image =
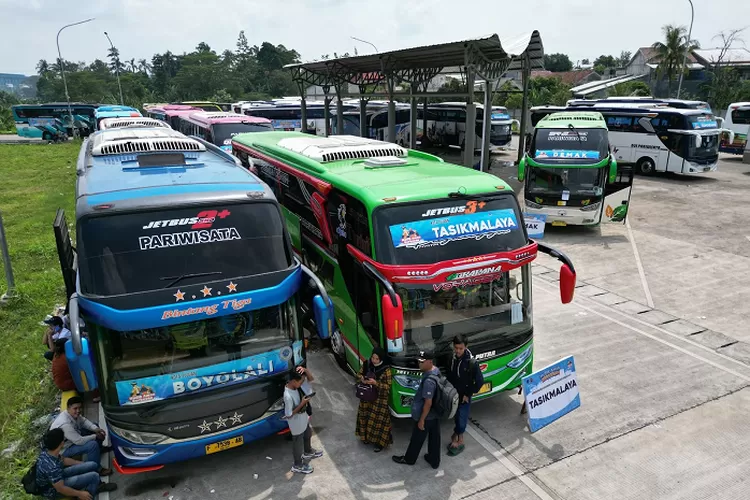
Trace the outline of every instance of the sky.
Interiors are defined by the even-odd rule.
[[[90,62],[97,58],[106,59],[109,44],[103,32],[107,30],[123,60],[150,58],[156,53],[192,51],[199,42],[205,42],[218,52],[235,48],[239,30],[244,30],[250,44],[258,45],[266,41],[298,50],[303,61],[318,59],[322,55],[358,51],[360,55],[375,52],[371,45],[352,40],[352,36],[371,42],[380,51],[474,38],[495,33],[503,40],[510,40],[535,29],[540,31],[546,53],[565,52],[573,62],[606,54],[619,55],[622,50],[633,52],[662,38],[661,27],[666,24],[690,25],[690,5],[688,0],[357,0],[218,0],[213,8],[207,0],[0,0],[0,30],[4,42],[0,55],[0,72],[33,75],[39,59],[54,61],[57,56],[55,40],[57,32],[63,25],[95,16],[95,21],[64,30],[60,36],[60,46],[64,59]],[[714,47],[718,42],[712,39],[718,32],[750,26],[750,2],[739,0],[692,0],[696,10],[692,36],[705,48]],[[750,44],[749,28],[746,37]]]

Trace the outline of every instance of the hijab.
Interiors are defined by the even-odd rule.
[[[376,354],[381,360],[381,364],[377,366],[372,363],[371,359],[368,359],[370,366],[371,371],[375,372],[376,377],[380,377],[380,375],[386,370],[384,369],[390,368],[391,361],[387,353],[383,348],[379,346],[375,346],[373,349],[372,354]]]

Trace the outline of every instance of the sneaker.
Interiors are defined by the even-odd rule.
[[[106,483],[100,482],[100,483],[97,489],[97,493],[110,492],[117,490],[117,485],[114,483]]]
[[[292,472],[305,474],[309,474],[313,472],[314,471],[313,467],[308,464],[304,464],[300,466],[298,466],[294,465],[291,469]]]
[[[323,455],[323,451],[315,450],[310,451],[312,452],[307,453],[303,453],[302,458],[306,460],[309,460],[322,457]]]

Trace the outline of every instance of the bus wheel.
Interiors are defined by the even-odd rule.
[[[644,175],[652,175],[655,171],[655,165],[653,159],[649,157],[643,157],[638,161],[637,166],[637,172]]]
[[[339,329],[335,329],[331,336],[330,340],[330,346],[332,353],[333,353],[337,363],[342,369],[347,370],[345,347],[343,337]]]
[[[51,134],[48,132],[43,132],[43,134],[42,139],[45,141],[50,141],[52,138]]]

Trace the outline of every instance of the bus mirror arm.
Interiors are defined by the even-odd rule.
[[[390,298],[391,302],[394,307],[399,307],[400,303],[397,297],[397,295],[391,283],[370,263],[365,261],[362,264],[363,269],[381,284],[388,294]]]
[[[560,261],[569,267],[571,271],[575,274],[575,270],[573,265],[569,258],[564,254],[549,246],[539,241],[536,241],[539,251],[548,255]]]
[[[329,304],[330,300],[325,287],[318,277],[306,266],[300,263],[300,266],[304,274],[308,276],[314,283],[323,299],[325,304]]]
[[[79,317],[78,293],[74,293],[70,296],[68,307],[69,321],[71,333],[71,339],[73,350],[77,355],[82,355],[82,344]]]

